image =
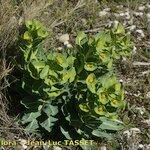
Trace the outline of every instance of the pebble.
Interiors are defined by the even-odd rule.
[[[139,128],[131,128],[130,131],[134,133],[140,133],[141,132]]]
[[[146,17],[149,22],[150,22],[150,13],[146,14]]]
[[[62,35],[58,38],[60,42],[65,43],[67,41],[69,41],[69,34],[64,34]]]
[[[57,146],[53,147],[53,150],[62,150],[62,148]]]
[[[138,17],[138,16],[141,17],[143,16],[143,12],[134,12],[133,14]]]
[[[137,32],[136,33],[140,34],[140,35],[143,39],[145,36],[145,35],[143,31],[144,30],[139,29],[135,31]]]
[[[150,98],[150,90],[146,95],[147,98]]]
[[[107,150],[106,146],[102,146],[101,145],[100,150]]]
[[[103,17],[109,14],[109,12],[102,10],[104,11],[100,11],[99,14],[100,17]]]
[[[144,6],[139,6],[138,10],[142,11],[147,7]]]

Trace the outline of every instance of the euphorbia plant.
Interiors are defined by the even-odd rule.
[[[46,29],[37,21],[34,20],[26,22],[26,28],[27,30],[22,37],[21,49],[23,55],[21,64],[22,68],[22,78],[20,82],[22,85],[22,93],[21,91],[22,98],[21,103],[26,107],[26,111],[21,119],[22,124],[24,124],[29,132],[37,132],[42,133],[42,131],[52,133],[57,128],[60,132],[60,138],[75,139],[79,139],[83,138],[88,139],[99,137],[100,138],[104,137],[109,138],[109,133],[118,130],[123,129],[124,125],[119,119],[118,116],[119,111],[124,108],[125,104],[124,97],[124,91],[115,74],[113,66],[115,60],[130,55],[130,53],[132,46],[129,35],[125,33],[123,26],[119,23],[117,27],[99,33],[94,36],[88,36],[83,32],[79,32],[75,44],[71,50],[66,48],[63,52],[57,52],[54,47],[54,51],[45,51],[42,45],[42,41],[48,36]]]

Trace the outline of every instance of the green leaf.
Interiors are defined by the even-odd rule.
[[[67,68],[68,66],[68,64],[66,58],[63,54],[58,53],[56,56],[56,60],[58,64],[59,65],[63,67],[63,68]]]
[[[106,111],[104,107],[104,106],[101,105],[96,107],[95,106],[94,110],[96,114],[101,115],[106,115],[107,112]]]
[[[72,66],[74,63],[74,61],[76,58],[72,56],[70,56],[67,58],[67,62],[69,66]]]
[[[123,108],[125,105],[124,101],[115,99],[112,99],[111,102],[111,106],[115,107],[116,108]]]
[[[76,72],[74,67],[70,68],[70,69],[63,72],[63,76],[61,84],[62,82],[63,84],[67,82],[68,82],[68,79],[70,83],[74,81],[75,80]]]
[[[51,116],[49,116],[48,119],[47,118],[44,122],[40,123],[41,126],[49,132],[51,132],[52,128],[53,125],[54,127],[54,123],[59,119],[57,119]]]
[[[89,74],[86,80],[86,83],[88,88],[92,93],[96,93],[96,86],[95,88],[96,84],[97,80],[96,82],[96,77],[94,73],[90,73],[92,74]]]
[[[83,32],[79,32],[76,38],[76,44],[80,46],[82,46],[86,41],[87,43],[87,35]]]
[[[97,150],[98,149],[98,145],[94,144],[90,145],[91,144],[87,145],[80,145],[83,150]]]
[[[36,68],[38,72],[45,67],[45,63],[41,61],[32,61],[32,65]]]
[[[69,70],[68,71],[69,77],[69,81],[70,83],[74,81],[75,80],[76,72],[75,68],[74,67]]]
[[[33,30],[34,29],[33,25],[33,21],[31,20],[27,20],[25,23],[26,26],[29,30]]]
[[[97,69],[97,67],[96,63],[91,62],[87,62],[86,64],[85,62],[84,69],[88,71],[93,71]]]
[[[89,112],[89,109],[87,104],[85,103],[81,103],[83,104],[79,104],[79,108],[83,111],[85,112]]]
[[[41,115],[41,112],[30,112],[32,113],[25,114],[22,118],[21,120],[23,124],[31,122],[37,118]]]
[[[48,35],[47,31],[43,29],[38,29],[37,34],[38,36],[42,38],[46,38]]]
[[[64,92],[60,90],[58,91],[50,92],[52,91],[48,92],[47,93],[50,98],[52,97],[56,97],[63,93]]]
[[[119,23],[116,30],[116,34],[124,34],[125,32],[124,26],[123,25]]]
[[[92,133],[93,135],[101,138],[105,138],[109,140],[112,140],[113,139],[112,135],[101,130],[99,129],[95,129],[97,130],[93,130]]]
[[[43,70],[42,70],[40,74],[40,78],[43,79],[48,75],[49,70],[49,66],[47,65],[46,65]]]
[[[48,116],[53,115],[51,116],[55,116],[58,112],[58,106],[54,106],[50,104],[47,104],[43,109],[43,110],[47,115]]]
[[[124,129],[125,127],[123,123],[117,120],[111,120],[107,118],[103,117],[102,117],[99,119],[103,122],[102,123],[99,127],[100,129],[105,130],[112,130],[116,131]]]
[[[117,81],[115,76],[107,75],[109,76],[105,75],[101,78],[102,86],[106,89],[107,89],[111,87],[116,84]]]
[[[32,41],[32,37],[28,31],[26,31],[23,36],[23,39],[28,41]]]
[[[122,84],[118,83],[116,84],[115,85],[115,91],[119,92],[121,89],[121,85]]]
[[[36,119],[32,119],[32,121],[26,126],[25,130],[27,130],[29,132],[33,132],[40,127],[39,126],[37,119],[36,121]]]
[[[60,129],[63,134],[66,138],[66,139],[70,139],[71,141],[72,137],[71,139],[69,132],[67,131],[62,127],[60,127]]]
[[[100,95],[99,93],[99,102],[100,102],[105,105],[106,104],[110,101],[109,100],[105,93],[101,93]]]
[[[36,29],[37,30],[41,28],[43,28],[43,26],[39,21],[35,20],[33,20],[33,23]]]

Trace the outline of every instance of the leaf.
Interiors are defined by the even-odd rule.
[[[25,129],[29,132],[33,132],[40,127],[39,126],[37,119],[36,121],[36,119],[32,119],[32,121],[27,125]]]
[[[79,108],[83,111],[85,112],[89,112],[89,109],[87,104],[85,103],[81,103],[83,104],[79,104]]]
[[[49,66],[47,65],[46,65],[43,70],[42,70],[40,74],[40,78],[43,79],[48,75],[49,70]]]
[[[125,105],[124,101],[115,99],[112,99],[111,102],[111,106],[115,107],[116,108],[123,108]]]
[[[99,93],[99,101],[103,104],[105,105],[106,104],[110,101],[109,100],[105,93],[101,93],[100,95]]]
[[[28,41],[32,41],[32,37],[28,31],[26,31],[23,36],[23,39]]]
[[[54,106],[50,104],[47,104],[43,109],[43,110],[47,115],[48,116],[55,116],[58,112],[58,106]]]
[[[51,116],[49,116],[48,119],[47,118],[44,122],[40,123],[41,126],[49,132],[51,132],[52,128],[52,127],[54,124],[58,119],[55,118]]]
[[[34,99],[31,97],[24,97],[21,101],[20,103],[23,105],[24,105],[25,108],[30,109],[32,108],[32,111],[37,110],[38,106],[42,103],[38,101],[37,98],[34,98]],[[28,89],[29,91],[29,86]]]
[[[96,107],[95,106],[94,110],[96,114],[102,115],[106,115],[106,111],[104,107],[101,105]]]
[[[116,84],[115,85],[115,91],[119,92],[121,89],[121,85],[122,84],[118,83]]]
[[[98,145],[91,144],[93,145],[89,144],[90,145],[83,144],[85,145],[80,145],[83,150],[97,150],[98,149]]]
[[[62,91],[57,91],[53,92],[47,92],[48,96],[51,98],[52,97],[56,97],[60,95],[61,93],[62,95]]]
[[[67,62],[69,66],[72,66],[74,63],[74,61],[76,58],[72,56],[70,56],[67,58]]]
[[[113,60],[109,60],[108,65],[107,64],[108,69],[112,69],[113,65]]]
[[[38,29],[37,31],[37,35],[42,38],[46,38],[48,35],[47,31],[43,29]]]
[[[45,63],[41,61],[33,61],[32,64],[37,70],[39,72],[41,68],[42,70],[45,66]]]
[[[97,69],[97,67],[96,63],[91,62],[87,62],[86,64],[85,62],[84,69],[88,71],[93,71]]]
[[[43,27],[41,23],[39,21],[35,20],[33,20],[33,23],[36,29],[37,30]]]
[[[87,43],[87,35],[83,32],[79,32],[76,38],[76,44],[80,46],[82,46],[86,41]]]
[[[102,117],[99,119],[103,122],[102,123],[99,127],[100,129],[105,130],[112,130],[116,131],[124,129],[125,127],[123,123],[117,120],[111,120],[107,118],[103,117]]]
[[[111,41],[111,36],[109,32],[107,32],[103,31],[103,32],[98,33],[95,38],[97,44],[96,45],[96,49],[99,55],[102,51],[102,50],[106,49],[108,47],[107,44],[108,43],[112,42]]]
[[[109,89],[111,87],[116,84],[117,80],[116,82],[116,77],[113,75],[114,76],[110,75],[106,76],[108,75],[104,75],[101,79],[102,85],[105,89]]]
[[[75,80],[76,72],[74,67],[72,68],[68,71],[68,73],[70,77],[69,81],[70,83],[74,81]]]
[[[56,60],[58,64],[59,65],[63,67],[63,68],[67,68],[68,66],[67,60],[65,56],[62,54],[58,53],[56,56]]]
[[[96,77],[94,73],[90,73],[92,74],[89,74],[86,80],[86,83],[88,88],[92,93],[96,93],[96,87],[95,87],[97,80],[96,82]]]
[[[21,119],[23,124],[31,122],[35,119],[39,117],[41,114],[41,112],[32,112],[27,114],[26,114],[21,118],[23,119]]]
[[[27,20],[25,23],[26,27],[30,30],[33,30],[34,29],[33,26],[33,21],[31,20]]]
[[[123,25],[119,23],[116,30],[116,34],[124,34],[125,32],[124,26]]]
[[[92,133],[93,135],[101,138],[105,138],[109,140],[112,140],[113,139],[112,135],[101,130],[99,129],[95,129],[97,130],[93,130]]]
[[[75,80],[76,72],[74,67],[70,68],[70,69],[63,72],[63,76],[62,81],[63,84],[67,82],[68,82],[68,79],[70,83],[74,81]]]
[[[62,127],[60,127],[60,129],[63,134],[66,138],[66,139],[70,139],[71,141],[72,137],[71,139],[69,132],[67,131]]]

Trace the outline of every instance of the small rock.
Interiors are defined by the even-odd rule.
[[[137,32],[135,33],[139,33],[142,38],[146,37],[145,36],[144,32],[142,32],[144,31],[139,29],[135,31]]]
[[[150,98],[150,90],[146,95],[147,98]]]
[[[26,145],[27,143],[28,142],[24,139],[19,139],[20,143],[20,145],[21,145],[23,149],[27,149],[29,147]]]
[[[105,8],[103,11],[109,12],[111,9],[109,8]]]
[[[150,126],[150,119],[148,119],[141,122],[145,124],[148,126]]]
[[[114,13],[115,18],[116,17],[119,17],[121,15],[117,13]]]
[[[69,44],[68,40],[67,42],[66,40],[64,43],[65,46]]]
[[[147,6],[145,7],[150,8],[150,5],[148,4],[145,5]]]
[[[138,10],[142,11],[147,7],[144,6],[139,6]]]
[[[144,147],[145,145],[145,150],[149,150],[150,148],[150,144],[145,144]]]
[[[57,146],[53,147],[53,150],[62,150],[62,148]]]
[[[58,51],[62,51],[63,49],[63,47],[58,47],[57,49]]]
[[[139,148],[142,149],[144,149],[144,145],[140,144],[139,143]]]
[[[133,14],[138,17],[138,16],[141,17],[143,16],[143,12],[134,12]]]
[[[68,45],[67,43],[67,48],[73,48],[73,46],[69,43]]]
[[[109,13],[105,11],[100,11],[99,14],[100,17],[103,17],[107,15]]]
[[[141,132],[139,128],[132,128],[129,130],[133,133],[140,133]]]
[[[149,22],[150,22],[150,13],[146,14],[146,17]]]
[[[64,34],[62,35],[58,38],[60,42],[65,43],[67,41],[69,41],[69,34]]]
[[[107,150],[106,146],[101,146],[100,150]]]
[[[127,138],[128,140],[130,138],[131,134],[129,130],[124,131],[123,133]]]
[[[142,105],[142,107],[137,107],[135,108],[142,116],[145,112],[145,109]],[[137,97],[139,97],[141,93],[137,94],[136,98]],[[135,95],[134,94],[134,96],[135,96]]]
[[[133,26],[128,27],[130,31],[134,31],[132,30],[136,29],[136,25],[131,25]]]

